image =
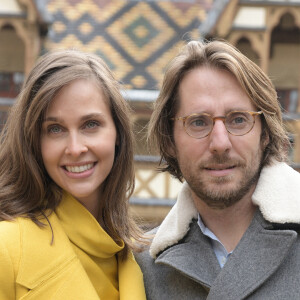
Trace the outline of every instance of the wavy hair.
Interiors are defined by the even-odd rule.
[[[152,144],[156,145],[161,155],[161,171],[167,171],[178,179],[182,181],[183,177],[179,167],[178,162],[171,149],[175,149],[173,134],[173,122],[171,120],[177,112],[179,99],[179,87],[182,80],[187,73],[193,69],[201,67],[209,67],[228,71],[236,78],[242,88],[257,108],[263,112],[262,122],[263,124],[262,141],[269,139],[264,151],[262,165],[269,165],[272,159],[283,161],[286,159],[286,150],[289,143],[288,137],[283,125],[281,110],[273,84],[266,74],[255,64],[234,47],[225,41],[213,41],[209,42],[201,41],[190,41],[170,63],[167,68],[160,93],[157,100],[154,105],[154,110],[149,123],[148,135],[148,139]]]
[[[124,256],[132,249],[137,250],[133,240],[141,240],[142,234],[128,213],[129,199],[134,189],[133,140],[130,118],[130,109],[120,92],[120,86],[103,60],[95,55],[72,50],[50,52],[41,57],[30,73],[15,104],[10,111],[8,119],[1,134],[0,141],[0,220],[8,220],[21,216],[29,217],[36,223],[40,225],[39,218],[54,211],[62,199],[62,190],[50,177],[47,173],[43,163],[40,144],[42,124],[46,111],[52,100],[63,87],[77,79],[88,79],[95,80],[102,90],[109,104],[117,132],[118,143],[113,166],[110,173],[103,183],[103,219],[108,233],[117,243],[121,240],[125,241]]]

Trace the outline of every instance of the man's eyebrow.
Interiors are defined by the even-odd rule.
[[[227,113],[236,112],[240,112],[251,111],[255,111],[255,108],[254,110],[249,108],[247,108],[243,107],[245,108],[237,107],[233,109],[229,109],[225,111],[225,115],[229,114]]]

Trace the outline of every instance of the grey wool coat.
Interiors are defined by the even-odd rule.
[[[275,163],[271,166],[263,169],[251,201],[259,207],[248,229],[222,269],[219,265],[208,238],[203,235],[197,223],[197,211],[192,201],[188,185],[184,184],[176,203],[157,231],[149,249],[136,255],[136,259],[143,271],[147,298],[149,300],[183,300],[206,299],[211,300],[268,299],[277,300],[275,299],[300,300],[300,294],[300,174],[283,163]]]

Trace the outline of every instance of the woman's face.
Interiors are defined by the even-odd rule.
[[[114,160],[117,135],[115,126],[108,103],[100,87],[92,80],[79,79],[72,82],[68,85],[62,88],[52,101],[46,113],[42,128],[41,147],[42,158],[46,169],[49,175],[56,184],[79,200],[92,214],[97,215],[101,197],[101,185],[109,174],[112,168]]]

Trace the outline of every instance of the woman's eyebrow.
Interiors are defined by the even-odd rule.
[[[51,121],[55,122],[59,122],[60,120],[60,118],[50,116],[46,118],[42,121],[45,122]]]
[[[88,120],[94,118],[100,118],[98,117],[103,118],[104,116],[104,114],[100,113],[91,113],[86,115],[85,115],[80,118],[81,122],[82,121]],[[50,116],[48,117],[47,117],[42,121],[45,122],[50,122],[48,121],[55,122],[63,122],[63,119],[58,117]]]
[[[100,113],[90,113],[92,114],[88,114],[81,117],[82,122],[83,121],[88,120],[94,118],[100,118],[98,117],[103,118],[104,116],[104,114]]]

